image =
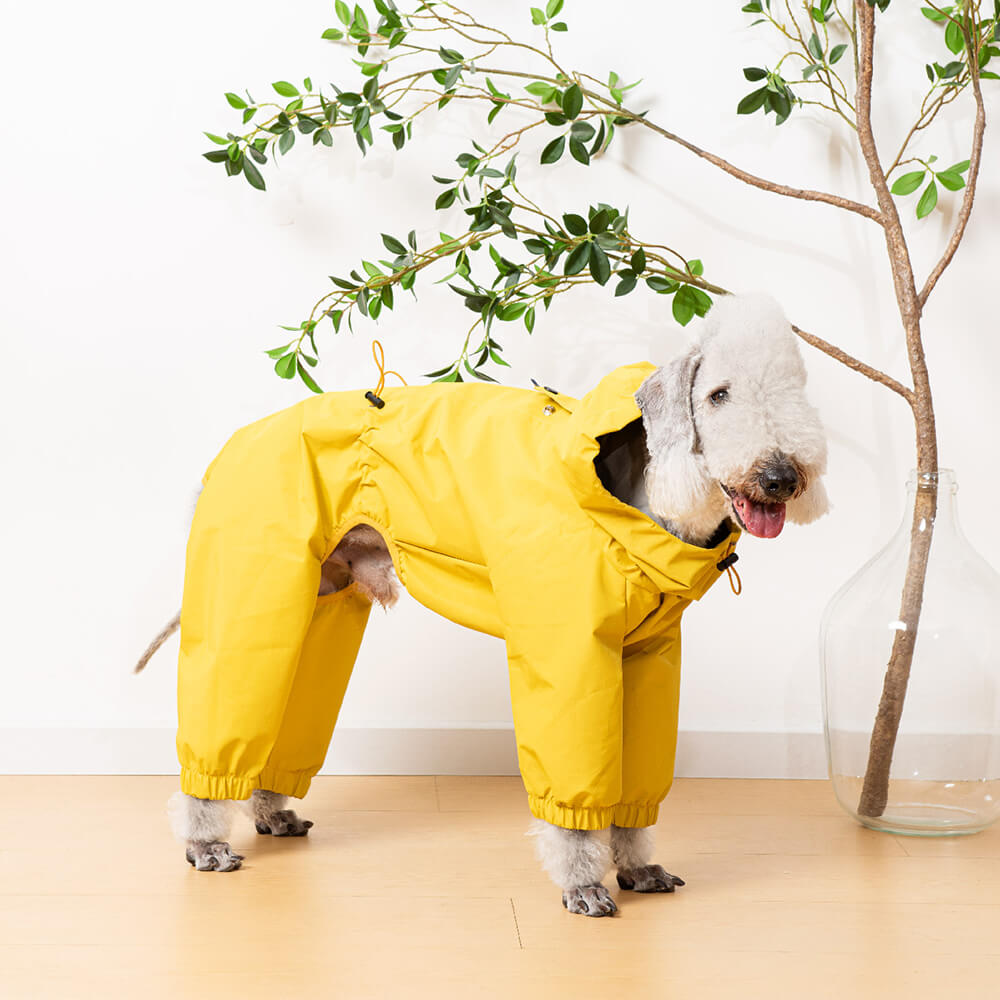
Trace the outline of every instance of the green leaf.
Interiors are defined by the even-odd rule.
[[[603,249],[595,243],[592,247],[589,259],[589,266],[591,275],[598,284],[602,286],[606,284],[611,274],[611,268],[609,260]]]
[[[450,64],[460,64],[464,62],[464,57],[458,51],[439,46],[439,55],[444,62]]]
[[[292,379],[296,373],[296,354],[293,352],[284,355],[277,361],[274,367],[275,372],[283,379]]]
[[[295,140],[295,134],[293,130],[288,130],[281,135],[278,141],[278,148],[280,153],[284,155],[292,148]]]
[[[823,50],[817,35],[814,31],[807,43],[808,52],[819,62],[823,62]]]
[[[336,99],[341,104],[347,107],[354,107],[362,103],[362,98],[360,94],[353,92],[346,91],[338,94]]]
[[[696,311],[696,301],[689,286],[683,286],[674,295],[672,303],[672,313],[675,320],[682,326],[686,326],[694,316]]]
[[[574,275],[580,272],[588,264],[590,257],[592,244],[587,240],[577,246],[568,256],[564,264],[564,274],[568,276]]]
[[[259,190],[265,190],[265,183],[263,178],[251,159],[244,158],[243,165],[243,172],[251,186]]]
[[[544,103],[551,103],[555,101],[557,88],[547,83],[536,81],[525,86],[524,89],[528,92],[537,97]]]
[[[274,90],[280,95],[284,97],[296,97],[300,96],[300,92],[294,85],[287,81],[277,81],[272,84]]]
[[[562,109],[565,116],[569,119],[575,119],[579,114],[582,109],[583,103],[583,95],[579,85],[573,84],[563,93]]]
[[[227,92],[225,96],[229,104],[234,108],[239,110],[246,109],[248,106],[246,102],[236,94]]]
[[[632,269],[637,275],[642,273],[645,269],[646,265],[646,256],[643,248],[639,247],[632,255],[630,263]]]
[[[763,87],[744,97],[739,103],[737,109],[737,113],[742,115],[752,113],[762,107],[768,95],[768,87]]]
[[[961,28],[956,21],[950,20],[945,30],[945,42],[947,46],[952,53],[957,54],[963,51],[965,43]]]
[[[540,162],[544,164],[551,164],[557,162],[563,154],[565,143],[565,136],[559,136],[547,145],[542,152]]]
[[[339,40],[344,37],[344,33],[337,29],[331,28],[325,30],[320,37],[325,40]]]
[[[405,245],[393,237],[383,233],[381,234],[383,243],[390,252],[399,255],[407,255],[407,249]]]
[[[918,204],[916,214],[918,219],[922,219],[931,213],[937,204],[938,196],[937,187],[935,182],[932,180],[922,195]]]
[[[765,69],[757,67],[745,67],[743,70],[744,77],[751,82],[755,82],[766,78],[767,72]]]
[[[946,20],[946,15],[934,9],[922,7],[921,12],[929,19],[936,22],[942,22]]]
[[[550,24],[551,31],[562,32],[568,31],[568,25],[564,22],[557,22]]]
[[[952,172],[963,173],[968,170],[970,164],[970,160],[966,159],[955,164],[949,167],[946,172]]]
[[[901,176],[894,182],[891,188],[891,193],[898,195],[908,195],[914,192],[921,184],[925,177],[926,171],[921,170],[908,173]]]
[[[313,392],[321,395],[323,391],[308,372],[306,368],[299,362],[296,366],[297,373],[305,385]]]
[[[335,5],[336,14],[340,20],[345,26],[349,26],[352,20],[350,10],[347,4],[344,0],[336,0]]]
[[[590,160],[590,156],[583,142],[579,138],[571,137],[569,143],[570,152],[573,158],[584,165],[589,165]]]
[[[539,8],[532,7],[530,10],[532,23],[536,25],[541,25],[545,23],[547,19],[545,13]]]
[[[848,47],[847,44],[837,44],[831,51],[829,61],[831,65],[839,61]]]
[[[457,188],[453,188],[445,191],[436,199],[435,206],[436,209],[442,209],[450,207],[456,199],[457,195]]]
[[[637,281],[637,277],[635,273],[631,271],[626,271],[621,273],[621,278],[615,290],[615,297],[623,296],[629,293],[636,287]]]
[[[222,146],[229,146],[230,140],[214,134],[212,133],[204,132],[203,134],[213,142]]]
[[[558,15],[564,4],[564,0],[549,0],[549,1],[546,7],[546,16],[550,19]]]
[[[937,179],[945,187],[949,190],[954,191],[959,190],[965,187],[965,180],[959,173],[950,171],[943,171],[936,174]]]
[[[567,231],[574,236],[584,236],[588,231],[588,225],[586,221],[582,216],[573,213],[563,215],[563,221]]]
[[[702,276],[704,271],[703,262],[699,259],[695,259],[686,262],[689,272],[697,276]]]
[[[604,232],[608,227],[608,225],[611,221],[611,214],[605,207],[599,211],[594,213],[590,219],[590,231],[595,234]]]
[[[524,318],[524,325],[529,334],[532,333],[535,325],[535,310],[533,306],[526,311]],[[491,351],[491,358],[497,363],[507,367],[511,365]]]
[[[659,275],[652,275],[646,279],[646,283],[649,288],[659,294],[669,293],[675,290],[677,286],[675,282],[669,280]]]

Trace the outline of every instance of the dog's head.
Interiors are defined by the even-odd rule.
[[[771,538],[779,534],[786,519],[805,524],[827,512],[828,502],[821,479],[826,463],[825,436],[817,414],[805,397],[806,374],[795,335],[780,308],[770,297],[755,295],[722,297],[710,310],[698,340],[686,353],[663,366],[646,379],[635,396],[642,412],[650,457],[646,480],[651,508],[657,515],[697,536],[707,536],[728,515],[752,535]]]

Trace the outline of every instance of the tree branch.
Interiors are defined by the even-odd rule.
[[[803,330],[793,324],[792,329],[803,341],[853,370],[888,388],[902,397],[913,408],[915,401],[915,396],[912,390],[885,373],[857,359],[819,337]]]
[[[973,44],[971,34],[964,24],[962,28],[968,55],[972,87],[976,105],[976,111],[969,171],[965,193],[956,226],[943,255],[928,277],[919,295],[919,302],[922,307],[941,276],[952,260],[964,235],[972,211],[981,159],[986,121],[984,104],[979,77],[978,46]],[[977,23],[977,43],[979,40],[979,32]]]

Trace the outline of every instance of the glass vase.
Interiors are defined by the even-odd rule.
[[[867,827],[892,833],[931,836],[976,833],[1000,817],[1000,669],[997,632],[1000,627],[1000,576],[978,554],[960,530],[956,510],[957,483],[951,469],[936,474],[919,476],[914,471],[907,484],[907,511],[893,539],[839,590],[826,609],[821,630],[821,657],[826,742],[829,772],[838,802],[851,816]],[[901,673],[898,663],[887,683],[887,670],[894,648],[909,641],[901,632],[916,636],[894,744],[886,754],[884,737],[897,727],[881,725],[873,742],[876,716],[895,695],[897,706]],[[910,573],[911,599],[902,599],[913,547],[928,553],[921,602],[918,573]],[[881,760],[891,760],[887,780],[871,778],[878,770],[869,761],[873,743],[881,740]],[[871,788],[878,786],[881,797],[873,808]]]

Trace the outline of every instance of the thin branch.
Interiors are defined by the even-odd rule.
[[[912,390],[885,373],[857,359],[819,337],[803,330],[793,324],[792,329],[803,341],[853,370],[888,388],[902,397],[912,407],[915,401],[915,396]]]
[[[963,202],[955,228],[943,255],[928,277],[919,295],[919,303],[922,308],[935,285],[953,258],[964,235],[971,214],[981,162],[985,124],[985,111],[979,76],[978,47],[973,44],[971,34],[964,25],[962,29],[968,54],[976,111],[969,171]],[[979,41],[979,31],[977,23],[977,41]]]

